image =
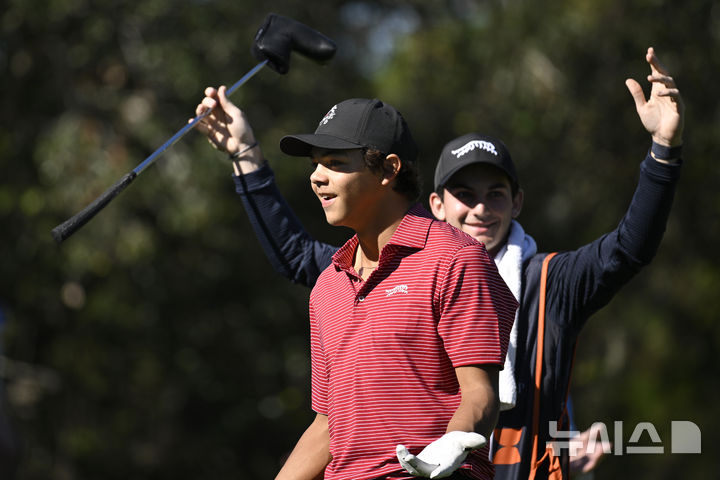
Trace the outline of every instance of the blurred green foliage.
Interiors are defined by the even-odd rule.
[[[640,162],[650,143],[623,83],[628,76],[645,81],[644,50],[652,44],[675,77],[687,104],[685,166],[665,238],[656,259],[590,322],[580,338],[573,389],[577,421],[582,429],[594,422],[625,422],[625,442],[637,422],[652,421],[665,441],[665,455],[609,456],[596,471],[596,478],[705,478],[717,470],[718,417],[713,408],[720,398],[719,365],[720,264],[715,243],[720,236],[720,169],[712,163],[719,156],[717,82],[720,71],[720,5],[708,0],[504,1],[299,1],[159,0],[7,0],[0,14],[0,176],[1,249],[0,302],[7,318],[3,341],[4,410],[10,414],[23,450],[17,479],[138,479],[271,478],[310,419],[306,288],[288,283],[272,271],[252,233],[233,186],[227,161],[193,131],[177,144],[107,208],[58,248],[49,231],[88,203],[145,158],[191,118],[205,86],[233,83],[256,63],[248,51],[256,29],[270,10],[298,19],[338,41],[337,58],[323,67],[295,56],[285,77],[265,69],[232,97],[247,112],[282,189],[309,230],[318,237],[339,245],[349,232],[327,227],[307,187],[307,164],[281,158],[277,144],[283,133],[309,131],[332,104],[349,97],[378,97],[398,107],[407,118],[420,145],[427,194],[436,158],[445,141],[472,130],[502,137],[518,165],[527,200],[521,221],[544,251],[574,248],[615,227],[630,199]],[[703,432],[703,455],[669,455],[669,427],[672,420],[693,420]]]

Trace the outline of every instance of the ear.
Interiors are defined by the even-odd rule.
[[[389,154],[385,159],[383,163],[382,185],[388,185],[396,178],[399,173],[402,166],[402,162],[400,158],[395,154]]]
[[[522,189],[518,189],[517,194],[513,197],[512,208],[512,217],[513,219],[518,217],[522,209],[524,198],[524,192]]]
[[[440,195],[436,192],[432,192],[429,197],[429,205],[433,214],[435,218],[441,221],[445,221],[446,217],[444,209],[444,204],[442,199]]]

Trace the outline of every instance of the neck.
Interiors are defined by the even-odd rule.
[[[504,240],[500,244],[496,246],[491,249],[487,249],[487,251],[489,255],[494,260],[497,255],[509,241],[510,231],[512,227],[511,227],[505,235]]]
[[[380,253],[397,229],[411,205],[409,201],[403,202],[393,202],[388,204],[386,208],[378,212],[373,218],[372,223],[364,226],[364,228],[356,230],[359,242],[355,257],[355,265],[357,270],[362,267],[365,269],[375,267],[379,261]]]
[[[366,225],[361,229],[355,230],[359,240],[360,247],[365,256],[370,260],[377,261],[379,257],[379,253],[389,240],[397,229],[411,205],[407,200],[403,202],[390,202],[372,216],[372,221]]]

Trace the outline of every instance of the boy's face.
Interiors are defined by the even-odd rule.
[[[491,165],[476,163],[461,169],[446,183],[442,198],[434,191],[430,197],[430,206],[436,218],[443,220],[467,233],[480,242],[484,243],[489,254],[493,257],[501,250],[506,241],[512,220],[519,215],[522,206],[523,194],[520,189],[513,198],[510,180],[502,170]]]
[[[353,228],[356,232],[371,223],[382,204],[382,175],[371,171],[365,164],[361,149],[343,150],[328,150],[313,148],[311,157],[312,171],[310,176],[311,186],[320,201],[328,223],[335,226],[344,226]]]

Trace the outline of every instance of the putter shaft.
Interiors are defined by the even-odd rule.
[[[137,176],[149,166],[164,152],[173,145],[189,131],[194,128],[196,124],[212,112],[212,109],[206,111],[202,114],[195,117],[192,121],[188,123],[156,150],[132,170]],[[240,79],[227,90],[227,95],[229,96],[256,74],[269,60],[263,60],[250,70]]]

